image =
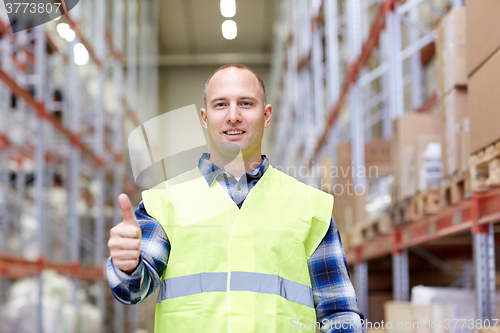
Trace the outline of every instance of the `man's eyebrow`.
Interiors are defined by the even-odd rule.
[[[228,99],[224,97],[217,97],[219,98],[215,98],[210,101],[212,103],[218,101],[223,101]]]
[[[256,101],[257,99],[257,98],[249,96],[242,96],[238,98],[241,100],[251,100]],[[218,97],[211,100],[209,101],[212,103],[219,101],[224,101],[228,99],[229,98],[223,97]]]

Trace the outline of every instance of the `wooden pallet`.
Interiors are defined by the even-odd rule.
[[[390,215],[386,213],[380,214],[372,218],[364,224],[361,230],[363,240],[369,240],[381,235],[389,234],[391,230],[391,222]]]
[[[441,199],[443,207],[446,207],[458,204],[462,200],[470,198],[471,194],[471,174],[469,170],[461,172],[457,172],[452,175],[443,178],[441,186]]]
[[[490,145],[484,149],[472,155],[469,160],[470,168],[471,190],[475,192],[480,192],[485,191],[492,187],[500,186],[500,141]]]
[[[423,217],[437,213],[442,206],[441,199],[441,191],[439,187],[430,187],[423,191],[419,191],[415,195],[397,203],[390,207],[389,214],[391,220],[395,226],[421,219]]]
[[[406,198],[398,202],[393,203],[389,208],[389,214],[390,220],[393,226],[398,226],[409,222],[412,220],[408,220],[408,213],[407,211],[411,201],[411,198]]]
[[[411,197],[408,205],[405,207],[404,212],[404,216],[405,220],[410,222],[413,221],[417,220],[423,216],[421,213],[420,201],[418,200],[416,195],[412,197]]]
[[[352,247],[355,247],[361,245],[363,242],[363,232],[362,234],[363,226],[360,224],[356,224],[358,225],[354,225],[352,235],[350,236],[350,240],[349,242]]]
[[[418,203],[419,213],[421,217],[424,216],[431,215],[436,213],[440,210],[442,206],[441,201],[441,196],[440,187],[436,186],[437,187],[430,187],[423,191],[419,192],[416,196]]]

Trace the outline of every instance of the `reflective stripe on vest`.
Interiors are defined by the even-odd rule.
[[[281,277],[277,275],[251,272],[231,272],[230,291],[248,291],[261,293],[278,295],[290,301],[310,307],[314,308],[312,289],[308,286]],[[204,292],[226,292],[228,272],[211,272],[209,273],[201,273],[165,279],[161,284],[157,303],[162,301],[168,299],[196,294]]]

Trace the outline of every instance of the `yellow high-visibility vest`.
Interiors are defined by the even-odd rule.
[[[321,242],[329,227],[333,205],[332,196],[302,183],[270,166],[249,193],[240,210],[216,180],[210,187],[198,168],[142,193],[145,210],[163,226],[171,245],[171,249],[167,267],[162,277],[155,318],[155,333],[188,332],[218,333],[223,332],[243,333],[248,332],[298,332],[315,332],[316,315],[307,261]]]

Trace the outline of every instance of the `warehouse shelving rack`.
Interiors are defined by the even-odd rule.
[[[65,42],[56,35],[55,21],[14,34],[4,11],[0,11],[0,160],[0,244],[0,302],[4,301],[12,280],[25,277],[38,277],[38,322],[32,331],[43,332],[41,273],[48,268],[74,279],[74,305],[78,308],[78,291],[83,284],[93,286],[92,298],[103,316],[104,331],[124,332],[126,317],[130,333],[136,329],[136,310],[132,309],[130,316],[125,317],[123,306],[114,301],[113,325],[106,321],[108,311],[103,270],[107,256],[105,235],[111,226],[121,221],[121,212],[116,200],[119,193],[126,191],[136,203],[140,198],[128,162],[123,157],[127,132],[157,114],[158,1],[115,0],[99,1],[82,1],[57,21],[68,23],[76,35],[73,41]],[[36,232],[24,241],[34,242],[38,248],[28,253],[26,244],[14,244],[23,232],[25,221],[31,221]],[[74,60],[74,46],[78,43],[84,44],[91,61],[84,65],[77,65]],[[58,191],[63,191],[63,201],[53,203],[52,196]],[[31,178],[34,182],[33,187],[28,183]],[[125,26],[125,13],[129,23]]]
[[[274,163],[284,168],[305,166],[310,170],[327,155],[336,166],[336,147],[340,141],[350,140],[354,170],[365,165],[364,142],[373,138],[391,139],[391,121],[405,112],[429,112],[439,102],[439,92],[425,91],[424,72],[434,53],[436,35],[426,16],[421,16],[421,6],[428,6],[437,18],[445,14],[451,6],[464,6],[464,1],[442,1],[440,6],[429,0],[333,0],[306,0],[284,1],[278,3],[280,15],[275,27],[276,34],[271,74],[270,101],[275,105],[275,126],[272,138]],[[437,214],[392,230],[391,234],[365,242],[346,254],[349,262],[354,265],[355,286],[361,311],[368,317],[368,261],[388,254],[392,255],[393,296],[396,301],[409,300],[409,281],[408,248],[450,235],[471,230],[473,242],[478,319],[492,319],[495,313],[495,303],[491,296],[495,294],[495,267],[493,222],[500,222],[500,214],[494,207],[499,207],[500,191],[492,190],[487,193],[475,193],[471,199],[465,199],[456,206],[445,208]],[[310,184],[319,185],[319,173],[309,172],[313,176],[301,177],[300,171],[297,178]],[[364,185],[365,180],[353,173],[353,183]]]

